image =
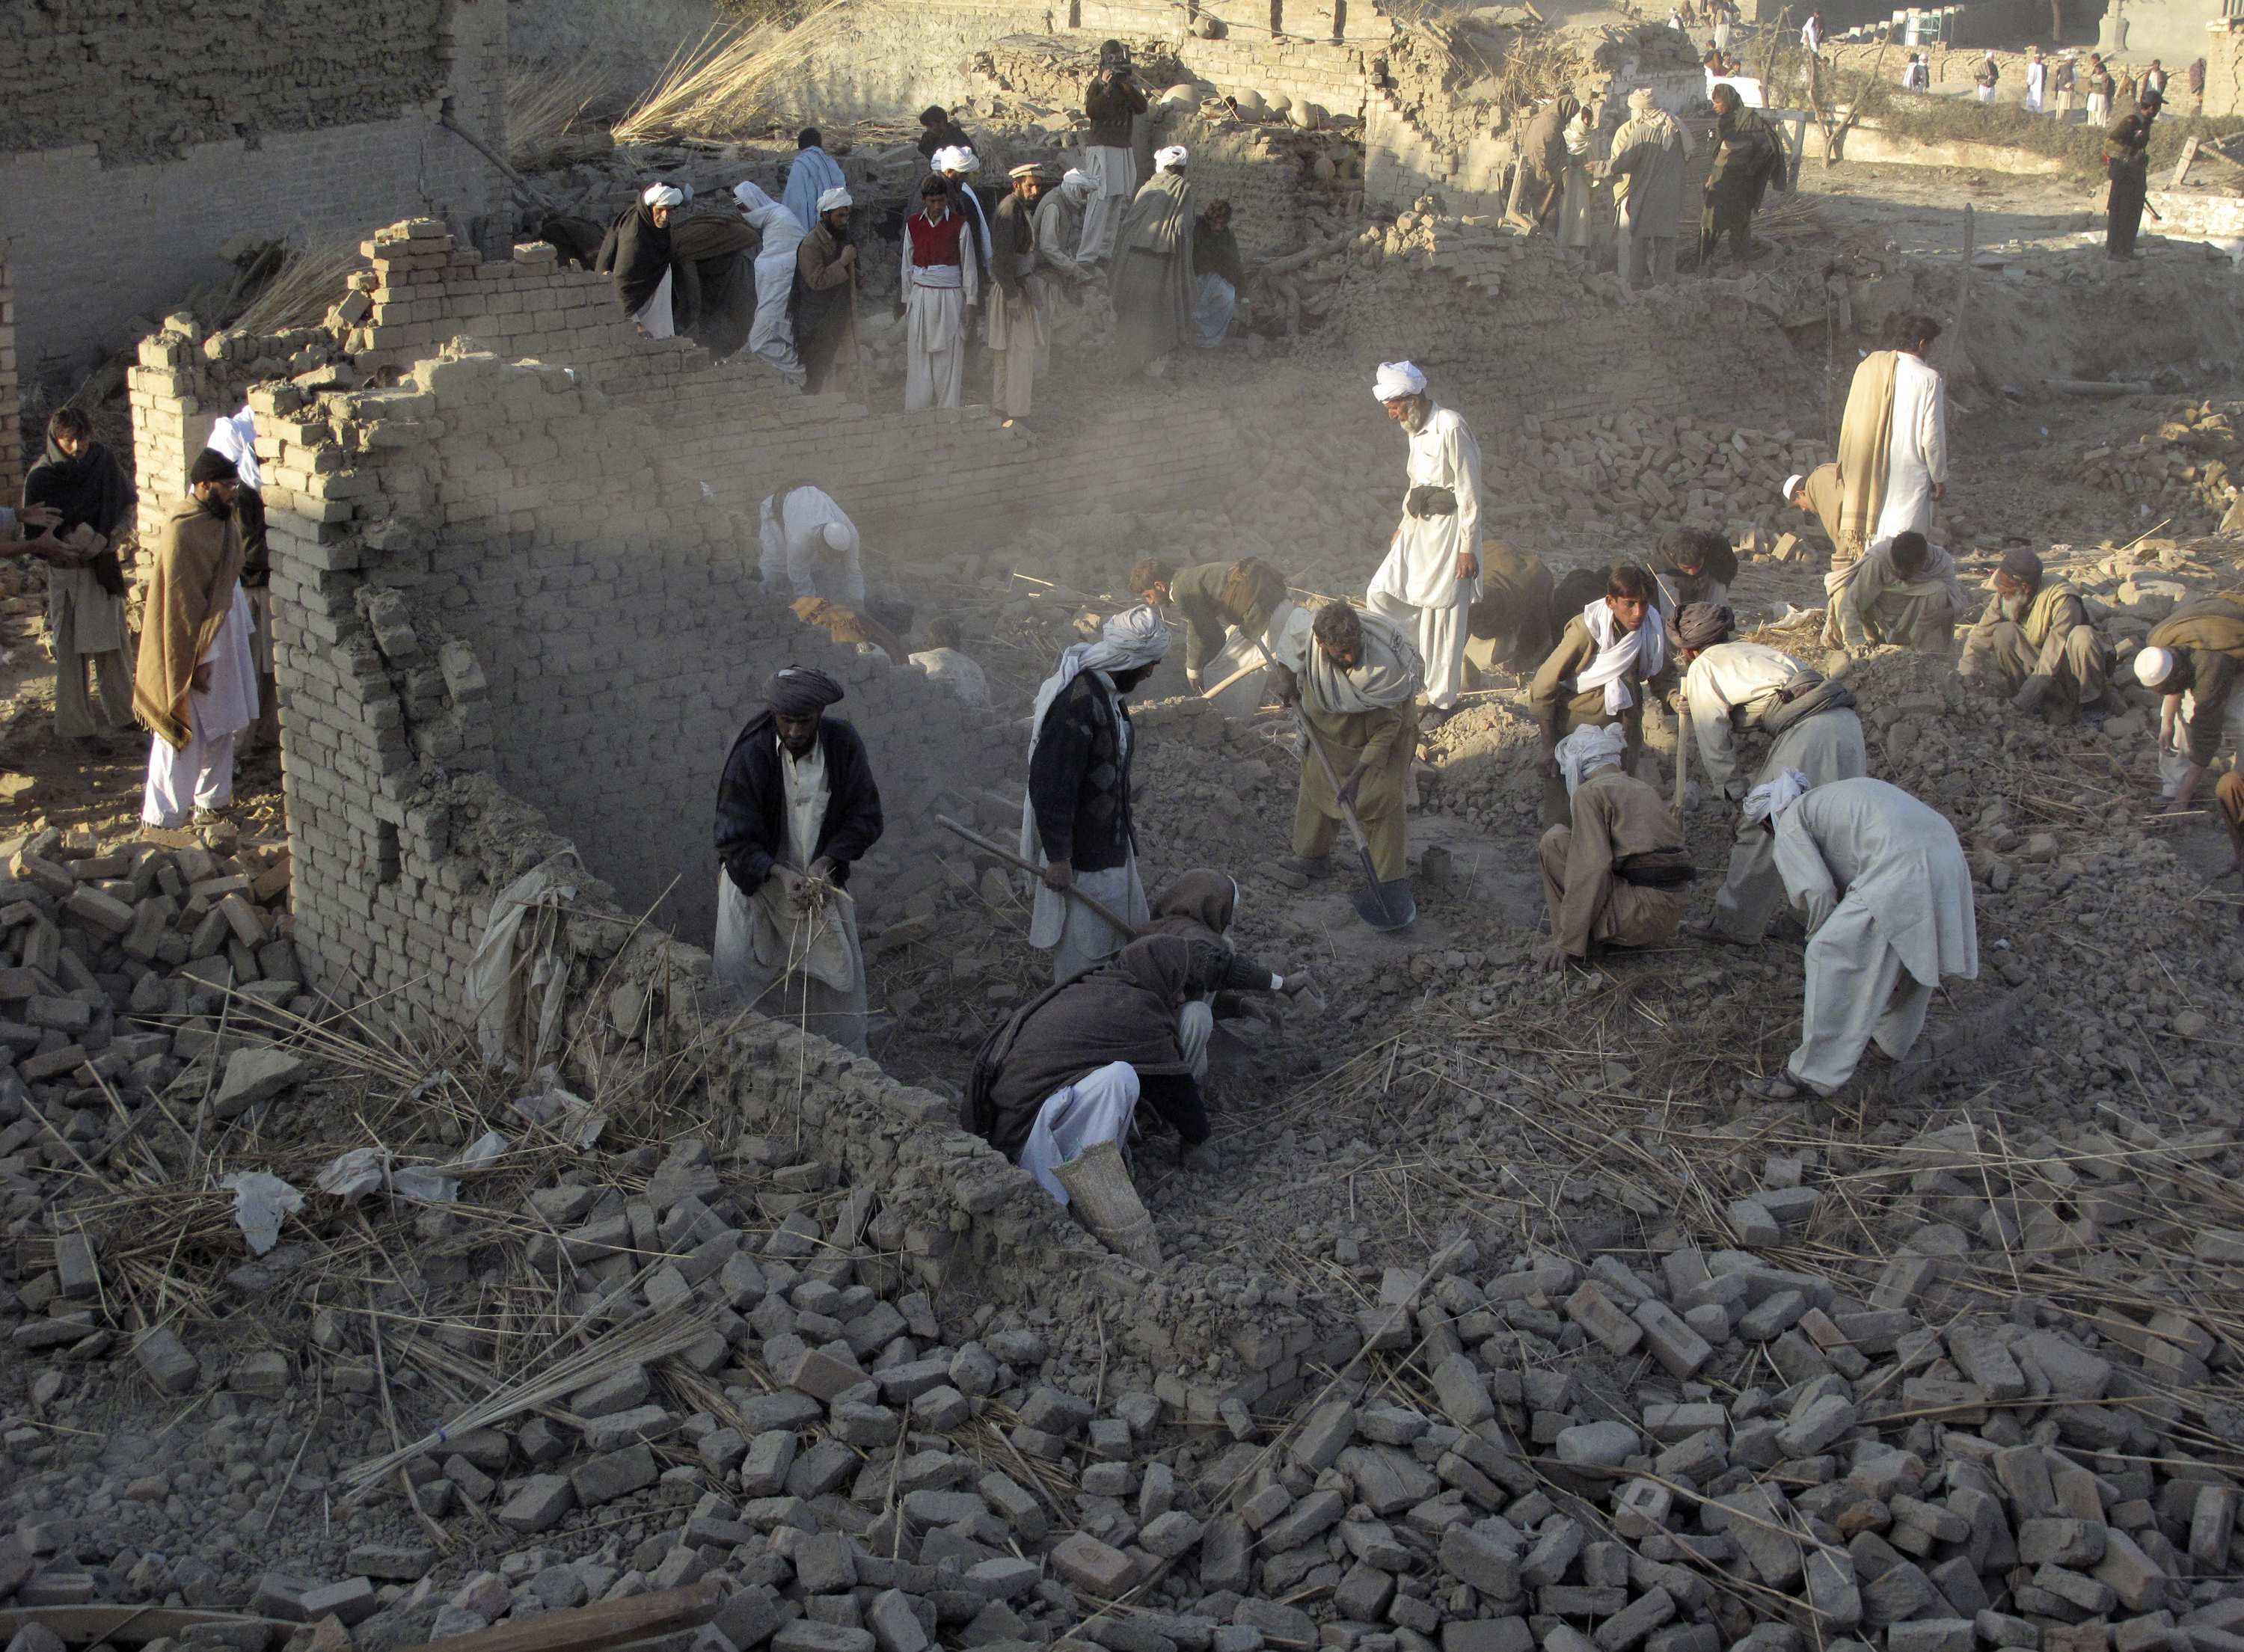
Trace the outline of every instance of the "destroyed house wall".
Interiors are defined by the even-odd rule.
[[[232,276],[219,251],[237,238],[326,246],[366,225],[417,212],[504,237],[504,179],[445,119],[503,152],[506,44],[504,6],[463,0],[370,0],[343,13],[307,0],[211,0],[189,16],[151,0],[119,0],[84,35],[38,6],[0,7],[0,238],[13,238],[21,347],[26,373],[72,371],[98,351],[131,344],[131,322],[164,314],[196,287]]]

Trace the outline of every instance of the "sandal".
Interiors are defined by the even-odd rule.
[[[1747,1096],[1763,1102],[1789,1102],[1797,1101],[1808,1095],[1808,1088],[1793,1081],[1787,1073],[1781,1072],[1774,1075],[1741,1080],[1740,1088]]]

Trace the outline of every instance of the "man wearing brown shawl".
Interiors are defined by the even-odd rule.
[[[115,546],[125,532],[136,494],[108,447],[95,440],[91,420],[78,408],[64,408],[49,421],[44,457],[33,465],[24,482],[24,503],[52,511],[58,520],[38,554],[47,565],[49,640],[57,667],[55,732],[64,739],[97,738],[129,733],[132,721],[132,668],[125,602],[126,584]],[[98,685],[98,713],[86,685],[90,671]]]
[[[1193,212],[1191,187],[1185,176],[1187,152],[1179,145],[1156,152],[1156,173],[1138,191],[1125,216],[1116,242],[1111,289],[1115,321],[1112,351],[1117,369],[1125,376],[1139,374],[1179,348],[1191,345],[1196,334],[1192,312],[1197,284],[1193,255]]]
[[[1569,798],[1570,820],[1547,828],[1538,847],[1551,939],[1531,954],[1537,966],[1554,971],[1587,957],[1593,944],[1627,947],[1657,945],[1675,936],[1685,909],[1681,890],[1691,876],[1681,831],[1656,789],[1623,769],[1627,741],[1619,725],[1587,725],[1571,733],[1556,752]]]
[[[1539,230],[1555,230],[1569,162],[1565,138],[1565,127],[1580,110],[1578,99],[1564,93],[1531,118],[1524,135],[1518,164],[1522,172],[1516,209]]]
[[[1926,359],[1943,329],[1937,321],[1920,314],[1907,314],[1895,322],[1896,347],[1869,354],[1856,367],[1842,421],[1837,462],[1841,482],[1839,552],[1849,560],[1871,544],[1910,530],[1927,535],[1933,529],[1934,503],[1944,496],[1947,468],[1944,380]]]
[[[1239,905],[1238,881],[1227,874],[1207,868],[1194,868],[1173,877],[1156,892],[1151,902],[1152,917],[1142,931],[1227,945]],[[1185,1002],[1179,1017],[1179,1039],[1197,1080],[1206,1077],[1210,1042],[1217,1022],[1237,1020],[1250,1008],[1233,992],[1211,991]],[[1290,997],[1310,984],[1308,971],[1296,971],[1282,977],[1279,988]]]
[[[231,802],[235,735],[257,718],[257,677],[250,644],[251,616],[240,583],[243,544],[233,511],[239,471],[232,460],[206,449],[191,468],[191,495],[172,509],[148,581],[134,694],[134,712],[152,732],[143,806],[144,823],[166,828],[179,826],[192,808],[196,821],[211,816]]]
[[[1980,619],[1967,635],[1958,673],[1966,678],[1984,678],[1991,686],[2011,697],[2014,708],[2024,713],[2045,709],[2070,721],[2082,707],[2103,701],[2108,693],[2110,649],[2090,619],[2080,595],[2068,581],[2049,577],[2038,556],[2022,546],[2007,552],[1994,577],[1995,591]]]
[[[1330,847],[1346,805],[1353,807],[1368,842],[1375,873],[1383,884],[1407,878],[1406,782],[1417,738],[1418,715],[1414,698],[1423,685],[1424,670],[1412,637],[1396,623],[1336,599],[1318,610],[1313,622],[1293,624],[1279,651],[1278,685],[1281,701],[1297,702],[1311,738],[1319,743],[1326,762],[1303,752],[1291,853],[1280,864],[1312,879],[1328,875]]]

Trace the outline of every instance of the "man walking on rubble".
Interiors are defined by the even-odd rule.
[[[1789,770],[1747,794],[1745,813],[1773,833],[1774,860],[1788,895],[1808,932],[1801,1041],[1778,1074],[1744,1082],[1744,1090],[1754,1100],[1788,1102],[1808,1094],[1828,1100],[1849,1082],[1872,1041],[1897,1065],[1905,1062],[1921,1034],[1934,992],[1943,977],[1977,978],[1978,963],[1971,876],[1955,830],[1940,813],[1896,786],[1869,778],[1852,778],[1809,788],[1806,777]]]
[[[2072,721],[2081,709],[2105,702],[2109,693],[2110,649],[2092,623],[2077,590],[2068,581],[2047,577],[2039,556],[2021,546],[2007,552],[1994,576],[1995,593],[1966,638],[1958,672],[1968,680],[1984,678],[1990,687],[2011,698],[2013,708],[2024,713],[2047,710]]]
[[[235,737],[258,717],[257,673],[250,644],[251,611],[241,585],[242,539],[234,512],[238,467],[223,455],[206,448],[191,468],[191,496],[173,507],[148,581],[135,682],[134,711],[152,732],[142,810],[143,823],[164,829],[212,819],[232,801]]]
[[[1519,161],[1522,175],[1517,198],[1519,211],[1537,230],[1550,232],[1557,227],[1568,165],[1565,130],[1579,110],[1578,101],[1570,94],[1562,94],[1532,117],[1523,137]]]
[[[1727,605],[1698,602],[1681,610],[1674,632],[1678,653],[1686,670],[1681,695],[1707,786],[1732,805],[1741,804],[1747,792],[1788,771],[1801,772],[1812,786],[1862,776],[1867,770],[1864,738],[1852,691],[1775,649],[1747,640],[1734,640],[1734,617]],[[1773,839],[1757,821],[1740,819],[1724,883],[1715,897],[1711,918],[1691,929],[1706,939],[1748,946],[1760,944],[1784,893],[1774,866]],[[1751,728],[1768,737],[1771,743],[1750,784],[1740,777],[1740,732]]]
[[[2133,668],[2139,684],[2163,697],[2158,745],[2160,793],[2174,813],[2189,812],[2207,768],[2226,748],[2234,768],[2239,763],[2238,731],[2244,726],[2244,589],[2187,600],[2151,630],[2143,648],[2134,656]]]
[[[1375,396],[1407,436],[1406,495],[1388,554],[1369,583],[1366,601],[1371,610],[1415,633],[1417,654],[1423,663],[1430,726],[1437,726],[1455,711],[1461,689],[1470,606],[1480,594],[1481,450],[1461,415],[1431,398],[1424,374],[1409,361],[1381,363],[1375,378]]]
[[[1085,211],[1076,257],[1085,265],[1103,262],[1112,257],[1120,221],[1137,191],[1133,122],[1148,109],[1148,97],[1135,78],[1127,48],[1120,41],[1109,39],[1100,44],[1098,67],[1085,91],[1085,107],[1091,122],[1080,169],[1096,185]]]
[[[2106,255],[2118,260],[2135,258],[2136,244],[2146,198],[2148,149],[2153,126],[2163,104],[2158,93],[2145,91],[2135,111],[2115,121],[2105,133],[2103,150],[2108,177]]]
[[[1534,964],[1553,972],[1587,958],[1593,946],[1632,948],[1659,945],[1676,935],[1684,911],[1683,888],[1693,876],[1682,832],[1655,788],[1623,770],[1626,740],[1618,725],[1579,727],[1559,745],[1556,755],[1569,800],[1570,821],[1549,826],[1537,846],[1551,939],[1531,953]]]
[[[1033,709],[1020,855],[1040,870],[1028,938],[1031,946],[1052,951],[1054,981],[1065,981],[1119,951],[1130,937],[1064,893],[1072,887],[1090,895],[1130,924],[1143,924],[1150,910],[1137,859],[1132,804],[1132,728],[1123,698],[1149,675],[1166,653],[1171,636],[1157,609],[1143,605],[1106,619],[1098,641],[1076,643],[1063,652],[1055,672],[1040,686]]]
[[[1642,747],[1642,717],[1651,684],[1666,668],[1669,639],[1655,599],[1656,587],[1648,571],[1634,564],[1617,563],[1608,571],[1605,593],[1566,622],[1558,643],[1539,667],[1529,692],[1529,705],[1542,728],[1544,825],[1562,824],[1570,815],[1556,750],[1563,738],[1579,727],[1619,722],[1624,732],[1628,767],[1632,771]]]
[[[855,1055],[866,1055],[867,987],[854,902],[847,892],[851,867],[877,842],[884,828],[881,801],[865,746],[851,724],[824,713],[845,697],[841,684],[822,671],[789,664],[765,683],[766,706],[742,728],[726,762],[718,792],[715,846],[721,869],[712,974],[762,1014],[826,1037]]]
[[[1329,875],[1331,844],[1348,809],[1353,809],[1365,835],[1375,873],[1383,887],[1408,880],[1406,787],[1419,727],[1415,699],[1423,681],[1423,665],[1407,630],[1375,611],[1362,613],[1342,599],[1320,608],[1313,620],[1297,611],[1283,640],[1274,675],[1281,702],[1298,707],[1308,735],[1324,754],[1303,751],[1290,853],[1279,863],[1290,872],[1317,880]]]
[[[816,128],[807,128],[798,133],[798,152],[790,168],[782,200],[806,234],[815,229],[823,212],[819,200],[831,190],[846,190],[847,180],[839,165],[822,149],[822,136]]]
[[[1694,146],[1691,134],[1674,116],[1658,107],[1649,86],[1634,88],[1626,98],[1630,116],[1614,134],[1606,173],[1614,179],[1619,273],[1629,287],[1663,285],[1673,277],[1677,227],[1682,216],[1686,164]]]
[[[1260,558],[1195,564],[1179,570],[1160,558],[1144,558],[1131,568],[1127,583],[1132,594],[1156,610],[1173,603],[1186,625],[1186,681],[1195,693],[1205,692],[1204,667],[1227,646],[1228,631],[1234,626],[1274,657],[1284,622],[1294,610],[1283,576]]]
[[[1772,183],[1781,190],[1786,165],[1783,143],[1757,112],[1747,108],[1734,85],[1717,84],[1710,97],[1717,116],[1714,158],[1705,185],[1700,250],[1700,273],[1711,273],[1717,248],[1727,234],[1734,262],[1741,268],[1751,261],[1751,219]]]

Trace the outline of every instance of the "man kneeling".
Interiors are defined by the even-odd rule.
[[[1592,943],[1631,947],[1655,945],[1675,936],[1685,908],[1681,888],[1691,878],[1682,833],[1655,788],[1623,770],[1626,738],[1619,725],[1578,728],[1560,743],[1555,753],[1568,793],[1572,822],[1549,827],[1538,846],[1552,938],[1533,954],[1535,963],[1551,971],[1587,957]]]
[[[1192,1058],[1182,1046],[1179,1017],[1186,1003],[1219,990],[1269,992],[1285,990],[1286,980],[1214,941],[1158,934],[1130,942],[1118,956],[1047,990],[1002,1023],[977,1054],[969,1088],[968,1119],[975,1131],[1025,1169],[1062,1205],[1069,1197],[1053,1171],[1102,1142],[1123,1140],[1140,1102],[1177,1132],[1187,1168],[1203,1167],[1198,1150],[1212,1131]]]
[[[2111,652],[2089,617],[2080,596],[2066,580],[2046,578],[2040,557],[2022,547],[2007,553],[1994,577],[1995,595],[1967,637],[1958,671],[1967,679],[1983,677],[2011,698],[2016,710],[2029,712],[2045,709],[2068,717],[2105,698]]]

